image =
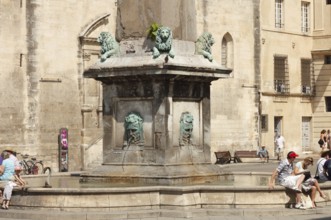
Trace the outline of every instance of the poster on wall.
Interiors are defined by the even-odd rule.
[[[59,131],[59,171],[62,172],[68,172],[68,129],[66,128],[61,128]]]

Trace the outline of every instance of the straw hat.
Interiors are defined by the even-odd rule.
[[[12,154],[16,152],[11,148],[7,148],[4,150]]]

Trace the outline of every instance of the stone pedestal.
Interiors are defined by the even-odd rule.
[[[178,184],[203,183],[217,180],[219,171],[218,166],[212,165],[210,159],[210,85],[213,80],[228,77],[230,70],[223,68],[215,63],[209,61],[200,55],[194,55],[194,42],[174,40],[174,47],[178,51],[174,59],[165,54],[153,60],[151,52],[144,50],[142,40],[120,42],[123,45],[132,44],[136,52],[132,54],[123,52],[120,57],[112,57],[102,63],[98,63],[85,72],[83,75],[103,82],[103,113],[104,121],[103,166],[89,173],[82,174],[83,180],[90,180],[94,179],[127,183]]]

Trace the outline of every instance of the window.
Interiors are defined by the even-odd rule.
[[[308,151],[312,149],[311,146],[311,137],[312,131],[311,124],[312,118],[310,117],[302,117],[302,130],[301,134],[302,146],[302,151]]]
[[[284,18],[283,0],[275,0],[275,26],[276,28],[280,28],[284,27],[283,16]]]
[[[311,77],[312,69],[311,60],[309,59],[301,59],[301,77],[302,93],[305,94],[309,95],[312,94]]]
[[[331,97],[325,97],[325,102],[326,112],[331,112]]]
[[[304,34],[305,33],[309,32],[310,27],[309,26],[309,12],[310,14],[309,8],[309,4],[310,6],[309,2],[302,2],[301,5],[301,30]]]
[[[23,55],[24,54],[20,53],[20,63],[19,64],[21,68],[23,65]]]
[[[233,68],[233,41],[232,36],[228,33],[226,33],[223,38],[222,41],[222,54],[221,52],[222,60],[222,65],[225,67],[229,68]]]
[[[264,132],[268,131],[268,115],[261,115],[261,131],[265,131]]]
[[[227,52],[228,50],[227,46],[227,42],[225,38],[223,38],[222,43],[222,64],[225,68],[227,65]]]
[[[325,60],[324,64],[331,64],[331,55],[327,55],[325,56]]]
[[[274,59],[274,89],[276,93],[289,93],[289,81],[288,68],[287,57],[285,56],[275,56]]]

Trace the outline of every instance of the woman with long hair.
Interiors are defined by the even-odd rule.
[[[294,173],[296,175],[304,174],[305,176],[305,178],[302,184],[302,189],[306,192],[310,192],[310,196],[312,201],[312,207],[315,208],[316,206],[315,200],[316,196],[316,192],[318,191],[320,196],[324,199],[328,198],[326,196],[321,190],[318,182],[315,178],[311,177],[310,172],[308,169],[308,166],[313,165],[313,158],[311,157],[307,157],[302,161],[300,161],[295,164]]]

